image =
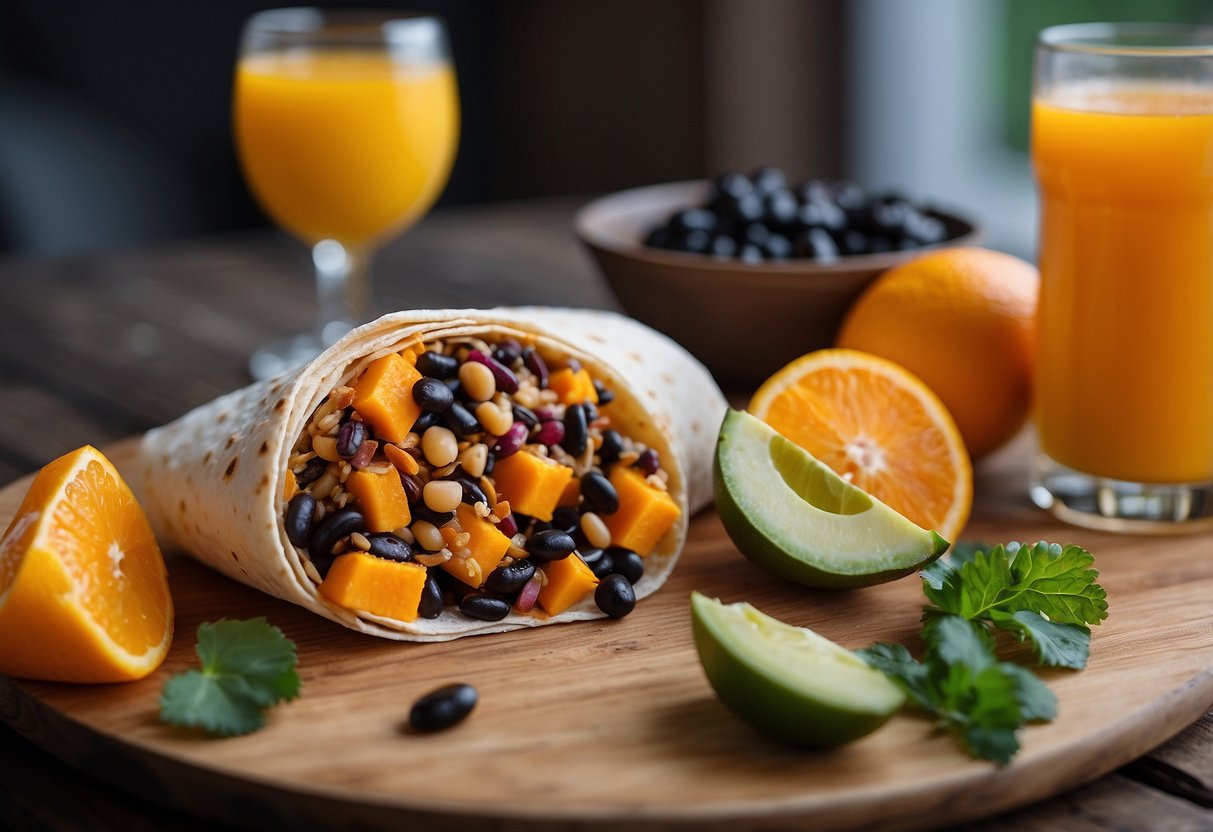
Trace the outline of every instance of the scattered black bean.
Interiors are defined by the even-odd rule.
[[[469,477],[465,476],[461,476],[457,479],[463,490],[462,502],[466,503],[470,505],[474,505],[478,502],[488,504],[488,497],[478,483]]]
[[[519,404],[514,404],[512,408],[514,419],[524,424],[529,428],[533,428],[539,421],[538,416],[530,409]]]
[[[490,451],[487,456],[485,466],[483,473],[485,475],[491,476],[495,467],[496,460],[496,456],[492,453],[490,448]]]
[[[640,581],[643,576],[645,569],[644,559],[637,552],[621,547],[610,547],[606,554],[610,556],[613,563],[611,572],[623,576],[629,583],[634,584]]]
[[[548,562],[562,559],[567,557],[576,549],[576,544],[572,536],[566,532],[553,528],[533,533],[525,543],[525,548],[532,558],[540,562]]]
[[[413,504],[423,499],[423,485],[420,479],[416,475],[402,474],[401,478],[408,503]]]
[[[461,438],[465,438],[470,435],[482,432],[483,428],[474,415],[462,404],[462,403],[455,401],[443,416],[446,425]]]
[[[653,449],[647,449],[641,453],[634,466],[647,476],[655,474],[660,469],[660,459],[658,453]]]
[[[518,591],[533,577],[536,567],[529,559],[521,559],[514,562],[509,565],[496,568],[485,580],[484,587],[490,591],[504,595],[510,595]]]
[[[370,544],[369,553],[377,557],[398,562],[407,562],[412,560],[412,549],[405,541],[390,533],[378,533],[365,536]]]
[[[605,406],[609,404],[614,400],[615,396],[613,391],[605,387],[604,383],[600,380],[595,380],[594,385],[598,400],[599,405]]]
[[[424,619],[433,619],[440,616],[444,607],[443,593],[440,581],[435,573],[446,574],[444,570],[437,568],[427,569],[427,575],[418,606],[418,616]]]
[[[424,499],[418,501],[410,506],[411,514],[413,520],[423,520],[429,522],[437,527],[441,527],[450,522],[454,518],[456,513],[453,511],[441,512],[436,512],[425,505]]]
[[[288,538],[293,545],[300,548],[306,547],[311,536],[316,502],[312,494],[302,491],[293,496],[288,505],[285,518],[285,524]]]
[[[429,693],[417,700],[412,706],[409,717],[409,722],[413,730],[420,732],[429,732],[442,730],[452,727],[467,717],[476,706],[478,699],[477,690],[470,685],[461,683],[444,686]]]
[[[634,609],[636,602],[636,597],[631,583],[622,574],[611,574],[601,580],[594,593],[595,603],[601,611],[613,618],[620,618],[626,616]]]
[[[599,449],[599,454],[602,465],[606,466],[611,464],[618,460],[619,456],[623,449],[623,443],[621,435],[617,430],[609,429],[602,432],[602,443]]]
[[[449,378],[457,374],[459,366],[457,359],[451,356],[446,356],[435,352],[425,351],[417,359],[415,365],[417,370],[424,376],[441,379]]]
[[[618,511],[620,506],[618,492],[605,475],[595,471],[590,471],[583,476],[580,483],[580,493],[592,510],[600,515],[609,515]]]
[[[548,386],[549,375],[546,363],[540,355],[533,348],[529,348],[523,351],[523,358],[525,366],[533,373],[536,378],[536,384],[541,389],[546,389]]]
[[[564,427],[564,435],[560,443],[561,447],[573,457],[580,457],[585,451],[588,435],[586,412],[582,405],[574,404],[566,408],[563,421]]]
[[[493,351],[493,357],[505,366],[509,367],[522,356],[522,346],[515,339],[508,339],[497,346]]]
[[[309,558],[322,580],[327,576],[336,557],[330,553],[322,555],[313,555],[309,553]]]
[[[581,406],[585,409],[587,422],[592,422],[599,418],[599,412],[595,404],[589,401],[584,401]]]
[[[511,603],[505,599],[479,592],[471,592],[460,601],[459,607],[461,612],[467,617],[485,621],[499,621],[503,619],[510,613]]]
[[[441,380],[425,377],[415,382],[412,388],[412,395],[415,402],[425,411],[435,413],[443,413],[449,409],[454,402],[454,393]]]
[[[300,473],[296,475],[296,481],[299,486],[305,486],[313,482],[323,475],[327,468],[329,462],[319,457],[314,457],[306,463],[304,468]]]
[[[308,548],[309,554],[314,561],[322,557],[331,557],[332,549],[338,541],[354,532],[365,530],[365,519],[361,513],[353,509],[344,509],[327,515],[313,532]]]
[[[336,440],[336,450],[339,456],[347,460],[354,456],[363,442],[368,438],[368,430],[366,424],[360,421],[350,420],[341,425]]]
[[[454,376],[443,380],[443,382],[453,394],[457,398],[462,395],[462,383],[458,376]]]
[[[604,557],[605,550],[601,548],[586,546],[578,547],[578,552],[583,562],[592,567],[592,565],[600,560]]]

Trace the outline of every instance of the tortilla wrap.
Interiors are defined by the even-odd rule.
[[[486,310],[409,311],[390,314],[354,330],[303,368],[223,396],[148,434],[141,443],[136,486],[161,544],[183,551],[240,582],[309,609],[360,632],[399,640],[435,641],[553,623],[602,617],[591,596],[556,616],[513,613],[496,623],[473,620],[448,607],[438,618],[403,622],[345,609],[326,600],[305,571],[304,558],[288,540],[283,519],[286,502],[283,498],[291,450],[316,408],[334,388],[355,378],[372,360],[414,344],[471,335],[489,340],[513,337],[543,352],[578,361],[615,392],[611,418],[617,429],[657,450],[669,478],[669,492],[682,508],[682,516],[645,560],[645,574],[634,588],[638,600],[656,591],[670,574],[682,548],[690,514],[712,501],[711,462],[717,431],[726,408],[725,399],[705,368],[672,340],[630,319],[611,312],[530,307]]]

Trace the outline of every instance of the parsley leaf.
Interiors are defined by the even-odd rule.
[[[263,617],[247,620],[223,620],[198,626],[196,651],[203,667],[177,674],[166,683],[160,698],[160,719],[166,723],[187,727],[200,727],[209,733],[221,736],[234,736],[258,730],[265,725],[264,709],[299,696],[301,681],[296,669],[297,657],[295,645]]]
[[[984,627],[972,624],[956,616],[940,616],[924,634],[927,650],[922,662],[915,660],[903,645],[880,643],[856,652],[869,664],[887,675],[902,687],[913,705],[934,716],[938,725],[947,730],[976,757],[1006,764],[1019,749],[1016,730],[1027,722],[1052,719],[1056,714],[1056,699],[1052,692],[1030,672],[1014,664],[996,661],[992,639]]]
[[[958,562],[937,562],[923,574],[924,592],[933,605],[923,612],[929,629],[940,613],[949,613],[974,622],[984,622],[1009,632],[1021,641],[1030,641],[1041,664],[1079,669],[1085,667],[1089,653],[1090,631],[1087,625],[1097,624],[1107,616],[1106,591],[1095,581],[1099,573],[1091,567],[1095,558],[1080,546],[1039,543],[1028,546],[1015,543],[984,548],[968,548]]]

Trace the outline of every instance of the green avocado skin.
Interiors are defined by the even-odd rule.
[[[720,639],[709,633],[706,624],[693,617],[693,635],[707,678],[722,703],[737,716],[767,736],[780,742],[809,747],[836,747],[873,732],[888,720],[897,708],[886,714],[853,714],[846,720],[814,718],[812,707],[804,704],[802,695],[771,676],[762,673],[767,684],[756,685],[745,682],[757,671],[740,657],[723,646]]]
[[[722,447],[729,441],[727,427],[730,419],[726,416],[725,425],[719,437],[713,464],[713,480],[716,509],[727,533],[740,552],[759,567],[780,578],[805,586],[830,589],[849,589],[885,583],[905,576],[923,568],[943,554],[950,544],[935,532],[931,532],[933,543],[932,550],[926,558],[910,565],[873,574],[855,575],[836,572],[803,559],[804,553],[784,551],[770,540],[771,535],[753,522],[744,508],[735,501],[729,488],[725,488],[725,475],[722,468]]]

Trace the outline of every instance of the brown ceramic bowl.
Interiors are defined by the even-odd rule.
[[[922,253],[925,249],[843,257],[825,265],[802,259],[752,265],[736,260],[645,247],[644,237],[678,209],[703,204],[711,184],[702,180],[655,185],[611,194],[584,206],[575,217],[575,230],[597,262],[620,303],[629,314],[675,339],[705,363],[721,384],[747,388],[756,385],[781,366],[806,352],[831,345],[847,309],[877,275]],[[936,211],[927,212],[946,224],[950,237],[942,246],[971,245],[980,235],[974,222]]]

